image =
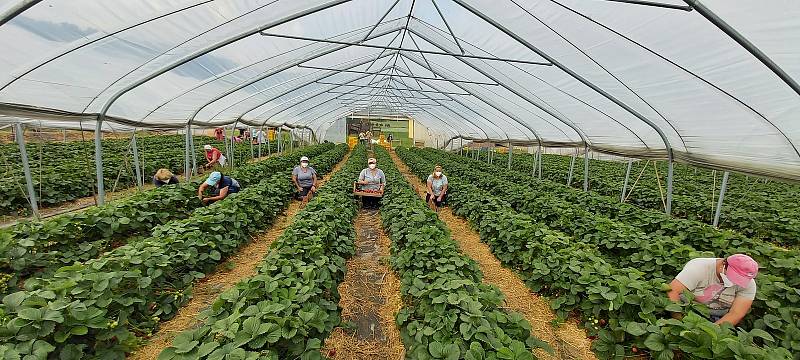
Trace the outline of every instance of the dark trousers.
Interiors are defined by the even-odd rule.
[[[379,208],[381,198],[378,197],[362,196],[362,204],[363,208],[368,209],[375,209]]]

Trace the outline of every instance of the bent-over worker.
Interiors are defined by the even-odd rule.
[[[744,254],[736,254],[725,258],[696,258],[689,261],[682,270],[670,284],[671,290],[668,294],[669,299],[675,302],[683,301],[682,291],[687,290],[693,293],[695,301],[707,305],[710,310],[710,320],[717,324],[728,323],[735,326],[743,319],[750,309],[756,294],[757,289],[755,279],[758,272],[758,265],[756,261]]]
[[[170,170],[165,168],[160,168],[155,174],[152,181],[155,186],[160,187],[166,185],[178,184],[179,182],[178,178],[172,174]]]
[[[226,156],[222,155],[221,151],[214,147],[208,144],[207,143],[204,147],[207,163],[204,168],[208,169],[212,168],[223,167],[226,165]]]
[[[198,189],[198,197],[202,200],[204,204],[209,204],[226,198],[228,195],[239,192],[241,187],[238,181],[229,176],[225,176],[216,171],[210,174],[206,181],[202,183]],[[204,193],[210,186],[211,197],[205,197]]]

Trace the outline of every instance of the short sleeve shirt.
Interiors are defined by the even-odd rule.
[[[716,264],[717,258],[696,258],[689,261],[675,278],[695,295],[695,301],[705,304],[711,309],[729,309],[736,297],[741,297],[751,300],[755,298],[757,287],[754,279],[750,281],[746,288],[730,283],[720,283],[716,273]]]
[[[208,162],[212,161],[216,156],[216,158],[220,158],[221,157],[221,153],[218,149],[214,148],[211,149],[213,150],[207,151],[206,152],[206,158]]]
[[[303,188],[307,188],[313,186],[313,176],[317,174],[314,168],[309,166],[305,170],[305,172],[301,166],[297,166],[293,169],[292,173],[297,179],[298,184]]]
[[[431,182],[431,187],[433,191],[433,195],[437,196],[441,195],[443,189],[445,185],[449,184],[448,183],[447,176],[443,175],[438,179],[436,179],[431,173],[427,179],[428,182]]]
[[[226,187],[229,187],[228,192],[230,193],[234,193],[239,192],[240,188],[238,181],[228,176],[222,176],[222,177],[218,183],[217,186],[218,189],[222,189]]]
[[[385,176],[382,170],[378,169],[375,169],[374,173],[368,168],[362,170],[359,176],[359,180],[365,181],[369,184],[365,185],[362,185],[362,189],[367,190],[380,190],[380,184],[385,184],[386,180]]]

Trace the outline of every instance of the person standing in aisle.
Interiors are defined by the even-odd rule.
[[[162,168],[158,170],[155,174],[153,178],[153,182],[154,186],[159,187],[166,185],[178,184],[179,182],[178,178],[172,174],[169,169]]]
[[[214,131],[215,135],[215,139],[218,141],[223,141],[224,139],[224,129],[220,127],[221,128],[216,128]]]
[[[239,192],[241,188],[239,182],[229,176],[223,176],[220,172],[216,171],[210,174],[206,181],[202,183],[198,189],[198,198],[205,204],[210,204],[223,199],[227,197],[228,195]],[[205,195],[205,191],[210,188],[211,196],[207,197]]]
[[[386,178],[384,172],[380,169],[377,168],[377,162],[375,158],[368,158],[368,168],[363,169],[360,174],[357,184],[359,185],[361,190],[368,191],[375,191],[381,193],[384,191],[386,183]],[[374,197],[364,196],[362,199],[364,208],[369,209],[377,209],[380,202],[380,197]]]
[[[710,311],[710,320],[717,324],[728,323],[735,326],[744,318],[749,311],[755,298],[757,288],[755,280],[759,267],[756,261],[744,254],[736,254],[725,258],[696,258],[689,261],[670,284],[671,289],[668,294],[669,299],[674,302],[685,302],[683,291],[687,290],[694,294],[694,301],[707,305]]]
[[[292,181],[297,189],[297,194],[296,196],[297,200],[302,200],[305,204],[312,199],[315,192],[316,192],[318,183],[317,173],[314,168],[309,166],[309,158],[303,155],[300,160],[300,164],[293,169],[292,174]]]
[[[358,134],[360,144],[366,145],[366,136],[364,132],[363,131]]]
[[[427,179],[427,186],[426,201],[432,210],[437,211],[439,207],[443,206],[446,200],[448,185],[448,178],[443,174],[441,165],[436,165],[432,174]]]
[[[208,144],[207,143],[204,147],[207,163],[207,164],[202,167],[205,169],[217,169],[226,165],[226,159],[224,155],[216,148]]]

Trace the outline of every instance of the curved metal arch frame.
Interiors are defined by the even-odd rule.
[[[463,103],[461,100],[456,98],[449,94],[444,93],[439,89],[435,86],[431,85],[429,81],[420,79],[416,80],[419,82],[434,90],[436,90],[446,97],[457,103],[468,110],[474,113],[484,120],[501,131],[497,134],[505,134],[506,138],[510,140],[510,136],[506,131],[484,115],[472,108]],[[448,108],[452,112],[459,114],[460,113],[450,108],[449,106],[441,104],[441,102],[435,101],[439,104]],[[413,73],[404,71],[398,67],[396,70],[407,75],[411,75]],[[489,138],[487,134],[484,131],[485,138]],[[463,115],[461,117],[468,121]]]
[[[790,86],[796,92],[800,93],[796,82],[771,61],[768,56],[762,53],[753,45],[742,36],[737,36],[735,30],[726,24],[723,26],[710,17],[717,17],[714,13],[704,7],[705,13],[701,13],[724,32],[725,32],[756,57]],[[13,9],[11,14],[6,13],[4,17],[0,19],[0,26],[40,1],[31,1],[23,3],[21,7]],[[477,15],[496,27],[500,25],[482,14]],[[692,6],[696,9],[703,6],[697,1],[684,1],[688,4]],[[461,1],[455,0],[453,1],[475,13],[469,6]],[[672,149],[668,148],[668,155],[671,168],[672,162]],[[98,117],[98,122],[105,118],[106,109]],[[101,164],[99,164],[98,169],[102,170]],[[97,156],[102,162],[101,155]],[[734,34],[729,33],[734,30]]]
[[[551,2],[600,27],[651,54],[680,70],[699,80],[728,97],[749,110],[759,117],[770,126],[783,136],[787,142],[792,148],[796,154],[800,157],[800,151],[794,143],[785,132],[763,114],[745,102],[724,89],[705,78],[699,75],[687,68],[675,62],[642,44],[614,29],[556,0],[550,0]]]
[[[137,80],[121,89],[111,96],[105,103],[97,119],[95,138],[95,155],[98,196],[98,204],[105,204],[105,193],[103,181],[102,149],[100,131],[103,122],[109,109],[121,96],[152,79],[208,53],[265,30],[326,9],[345,3],[353,0],[333,0],[324,4],[308,8],[303,11],[291,14],[279,19],[274,20],[264,25],[246,31],[227,38],[221,41],[214,43],[185,56],[178,60],[171,63],[148,75]],[[191,128],[187,126],[187,138],[190,138]],[[188,140],[186,143],[186,152],[189,153]]]
[[[651,148],[639,135],[629,127],[605,112],[599,109],[595,106],[544,80],[529,71],[510,63],[507,64],[531,76],[553,88],[555,90],[575,100],[597,112],[603,116],[614,122],[629,132],[647,149]],[[557,113],[564,118],[567,116],[556,109],[556,108],[544,100],[534,94],[533,95],[552,109],[554,113]],[[436,46],[427,35],[411,30],[415,34],[424,40]],[[429,28],[435,29],[441,32],[441,30],[430,24],[419,19],[417,21]],[[496,71],[502,72],[490,64],[484,62],[483,66],[487,66]],[[483,51],[486,51],[462,39],[461,41]],[[579,132],[579,137],[582,133],[584,139],[588,140],[588,136],[584,133]],[[573,124],[577,126],[578,125],[571,121],[569,122]],[[570,125],[563,121],[560,122]],[[584,141],[585,142],[591,143],[592,142]]]
[[[649,119],[625,103],[588,80],[515,33],[482,12],[468,4],[463,0],[451,0],[460,6],[516,41],[538,55],[544,58],[573,78],[578,81],[589,87],[594,91],[603,96],[642,121],[656,131],[664,143],[667,150],[668,162],[667,197],[666,211],[667,215],[671,215],[673,187],[673,177],[674,159],[673,150],[669,140],[663,130]]]

